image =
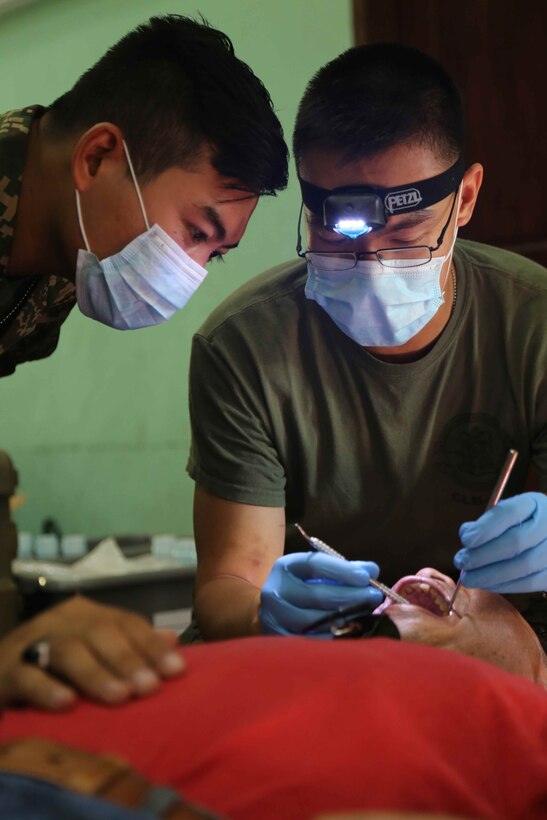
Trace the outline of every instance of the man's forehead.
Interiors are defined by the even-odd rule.
[[[253,190],[242,181],[232,177],[222,175],[217,169],[208,155],[198,157],[192,164],[182,166],[178,165],[171,166],[161,173],[157,179],[163,178],[167,186],[175,191],[183,199],[197,199],[220,205],[252,200],[256,201],[259,196],[258,192]]]
[[[432,177],[446,170],[454,162],[440,158],[429,146],[416,144],[401,144],[388,149],[380,153],[348,161],[340,152],[315,147],[311,148],[302,155],[298,166],[299,175],[307,181],[319,187],[332,189],[338,187],[358,185],[368,185],[389,188]]]
[[[258,194],[252,192],[244,191],[240,189],[228,188],[223,188],[218,194],[216,201],[217,205],[232,204],[243,202],[255,202],[259,199]]]

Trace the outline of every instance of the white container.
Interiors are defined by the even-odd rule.
[[[176,538],[171,553],[171,557],[177,562],[186,566],[195,566],[197,563],[196,549],[194,540],[190,538]]]
[[[156,557],[162,559],[171,559],[173,550],[177,540],[174,534],[158,534],[151,537],[151,553]]]
[[[82,557],[87,554],[87,539],[83,534],[75,533],[62,536],[60,547],[61,554],[64,558],[74,560]]]
[[[35,537],[34,546],[34,555],[37,560],[58,560],[60,556],[59,541],[58,536],[52,533],[47,534],[40,534]]]
[[[21,560],[31,560],[34,558],[33,547],[33,535],[29,532],[17,532],[17,558]]]

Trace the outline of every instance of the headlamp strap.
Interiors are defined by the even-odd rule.
[[[440,201],[456,190],[462,181],[465,169],[463,155],[447,170],[433,177],[404,185],[389,188],[377,186],[342,186],[331,189],[325,189],[312,184],[298,176],[301,188],[303,202],[312,213],[322,216],[324,212],[324,203],[327,198],[333,195],[351,195],[369,193],[377,195],[383,201],[386,217],[397,214],[426,208]]]

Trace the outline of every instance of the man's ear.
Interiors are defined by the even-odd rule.
[[[75,144],[72,155],[72,171],[75,186],[80,193],[87,190],[101,173],[111,170],[113,160],[118,165],[121,160],[124,164],[124,173],[126,169],[126,164],[122,133],[118,126],[111,123],[106,122],[96,124],[81,135]]]
[[[466,225],[470,220],[473,213],[483,178],[483,166],[478,163],[474,163],[466,170],[461,185],[461,199],[457,222],[458,228]]]

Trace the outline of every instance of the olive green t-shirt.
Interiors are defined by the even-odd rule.
[[[399,365],[378,360],[344,334],[321,307],[303,295],[307,269],[301,262],[283,264],[246,284],[215,310],[194,337],[190,378],[190,406],[193,438],[188,470],[194,480],[212,495],[246,504],[285,507],[288,523],[297,523],[347,556],[378,561],[386,584],[429,565],[454,576],[453,555],[459,549],[458,528],[463,521],[475,519],[484,511],[509,447],[520,453],[505,494],[510,496],[523,490],[530,464],[534,463],[542,490],[547,492],[547,270],[523,257],[474,242],[457,241],[454,259],[458,275],[457,300],[452,316],[437,343],[421,360]],[[304,548],[293,527],[288,526],[287,549]]]

